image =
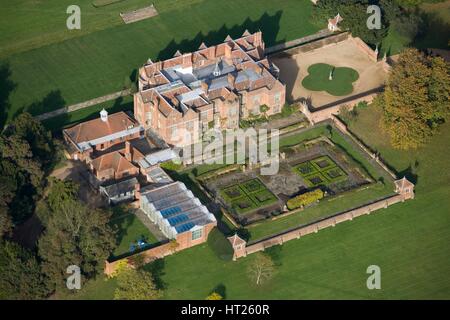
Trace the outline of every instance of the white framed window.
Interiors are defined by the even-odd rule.
[[[196,240],[202,237],[202,232],[203,230],[201,229],[196,230],[192,231],[192,240]]]

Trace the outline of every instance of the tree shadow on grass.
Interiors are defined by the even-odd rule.
[[[423,22],[421,26],[421,29],[418,34],[415,38],[412,43],[413,46],[422,49],[431,48],[448,49],[448,40],[450,37],[450,24],[442,19],[437,12],[421,12],[420,16]]]
[[[8,63],[0,64],[0,132],[5,124],[8,117],[8,113],[11,106],[9,102],[9,97],[14,90],[18,86],[10,78],[12,74],[10,67]]]
[[[218,293],[223,299],[226,299],[226,287],[223,283],[219,283],[216,287],[214,287],[212,291],[208,294],[212,295],[210,294],[214,293]]]
[[[189,52],[196,51],[203,42],[207,45],[212,45],[222,43],[229,34],[234,39],[241,37],[244,31],[255,32],[261,29],[264,39],[267,46],[271,46],[276,44],[285,42],[285,39],[276,41],[280,26],[280,22],[282,14],[282,10],[278,10],[274,15],[269,15],[266,11],[258,20],[252,20],[248,18],[241,24],[228,27],[224,24],[222,27],[215,31],[211,31],[206,34],[199,32],[191,39],[185,39],[177,43],[174,39],[163,49],[159,53],[156,60],[164,60],[173,57],[174,53],[178,50],[182,52]]]
[[[14,118],[18,116],[21,112],[28,112],[34,116],[38,115],[57,110],[66,106],[66,102],[62,96],[60,90],[52,90],[41,100],[35,102],[16,111],[14,115]]]
[[[145,271],[151,272],[152,275],[156,286],[158,290],[163,290],[167,288],[167,284],[162,280],[162,278],[165,274],[164,270],[165,266],[165,262],[164,259],[158,259],[148,264],[143,267]]]
[[[404,177],[415,185],[417,185],[419,178],[419,176],[415,173],[416,169],[414,169],[418,166],[418,162],[416,160],[416,163],[414,167],[410,164],[407,168],[397,173],[397,177],[402,178]]]

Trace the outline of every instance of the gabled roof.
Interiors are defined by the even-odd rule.
[[[91,164],[95,170],[99,172],[112,169],[116,172],[120,172],[136,168],[133,164],[129,161],[118,151],[113,151],[115,152],[108,153],[98,157],[91,162]]]
[[[407,181],[406,177],[402,177],[404,178],[397,180],[394,182],[396,187],[401,190],[410,187],[414,187],[414,184],[408,180]]]
[[[244,244],[245,246],[246,242],[246,241],[241,238],[236,234],[227,238],[230,242],[232,246],[233,247]]]
[[[101,186],[101,190],[110,198],[118,196],[122,194],[136,190],[136,186],[138,185],[138,181],[134,176],[133,178],[116,183],[106,186]]]
[[[339,22],[343,21],[343,19],[340,15],[339,12],[334,18],[330,19],[328,19],[328,22],[336,27]]]

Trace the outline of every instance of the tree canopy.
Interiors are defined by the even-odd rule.
[[[110,217],[110,213],[97,209],[91,209],[77,199],[76,187],[72,182],[52,179],[49,188],[47,197],[39,204],[38,215],[46,228],[38,243],[39,254],[43,261],[43,269],[55,285],[62,285],[67,274],[65,269],[70,265],[76,265],[80,267],[82,273],[87,279],[102,271],[104,261],[108,258],[113,248],[115,240],[113,231],[108,224]]]
[[[415,49],[407,49],[402,53],[389,76],[384,94],[376,102],[384,109],[384,115],[382,125],[390,135],[392,146],[401,149],[413,149],[422,146],[443,122],[447,119],[450,112],[450,71],[449,64],[439,57],[432,57],[426,56]]]
[[[0,299],[37,299],[44,298],[50,293],[46,280],[41,271],[40,266],[32,253],[28,250],[15,243],[0,239]]]
[[[117,276],[117,288],[114,294],[114,299],[119,300],[151,300],[158,299],[161,295],[161,291],[157,289],[152,276],[150,273],[141,269],[134,269],[129,267],[120,272]]]

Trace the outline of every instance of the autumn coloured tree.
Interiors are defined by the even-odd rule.
[[[383,128],[388,132],[391,138],[391,143],[394,147],[405,150],[419,148],[429,139],[439,126],[443,122],[448,118],[450,108],[449,104],[450,100],[450,71],[449,66],[442,58],[426,56],[415,49],[407,49],[400,56],[389,77],[384,94],[375,102],[384,109],[384,115],[382,123]]]
[[[129,267],[121,271],[117,276],[117,287],[114,294],[114,300],[153,300],[158,299],[161,295],[161,291],[157,287],[155,283],[151,273],[148,272],[141,269],[136,269]]]

